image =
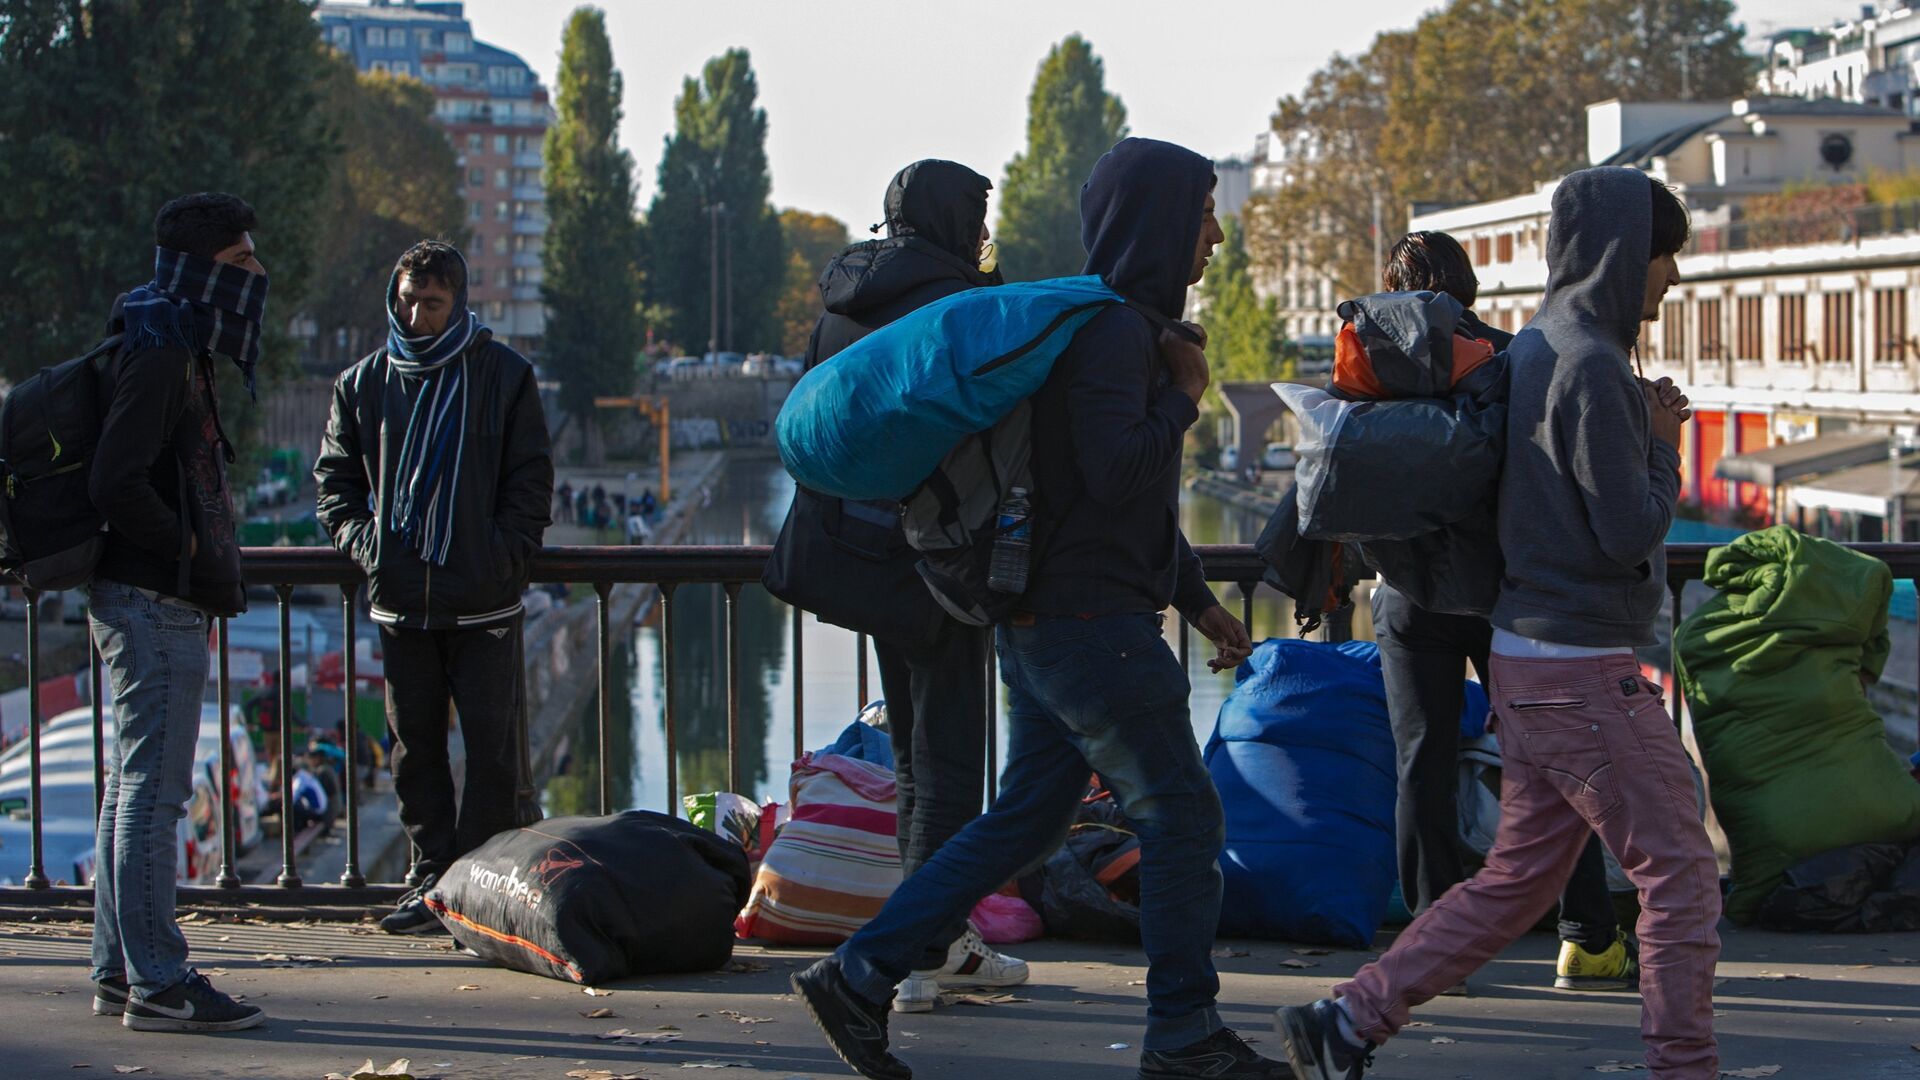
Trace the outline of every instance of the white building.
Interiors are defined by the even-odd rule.
[[[1283,336],[1300,350],[1302,374],[1317,370],[1323,361],[1330,367],[1334,336],[1339,329],[1333,275],[1311,259],[1307,241],[1310,230],[1293,221],[1282,233],[1288,237],[1278,262],[1257,262],[1253,268],[1255,289],[1262,297],[1275,299]],[[1269,131],[1257,135],[1251,163],[1250,190],[1253,195],[1273,194],[1292,181],[1292,168],[1318,157],[1319,149],[1305,136]]]
[[[1712,105],[1602,103],[1589,107],[1591,162],[1638,167],[1674,186],[1694,211],[1695,234],[1679,263],[1684,283],[1670,293],[1660,320],[1643,328],[1641,346],[1647,378],[1670,376],[1687,388],[1697,407],[1683,450],[1685,496],[1710,513],[1796,513],[1768,488],[1794,480],[1791,468],[1768,474],[1767,483],[1731,483],[1715,474],[1722,459],[1820,435],[1859,430],[1908,436],[1920,431],[1920,259],[1920,208],[1902,204],[1873,206],[1792,223],[1783,241],[1740,214],[1744,201],[1796,181],[1859,181],[1869,167],[1903,171],[1920,164],[1912,123],[1897,111],[1832,101],[1753,99]],[[1442,230],[1457,237],[1473,259],[1482,285],[1476,311],[1493,326],[1516,331],[1536,313],[1546,284],[1545,242],[1554,181],[1521,196],[1464,206],[1416,210],[1409,228]],[[1812,490],[1801,490],[1801,507],[1827,507]]]
[[[1884,106],[1920,117],[1920,6],[1906,0],[1877,5],[1862,5],[1862,15],[1823,27],[1783,31],[1771,37],[1766,68],[1758,80],[1761,93],[1810,99],[1827,98]]]

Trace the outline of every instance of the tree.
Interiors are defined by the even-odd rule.
[[[12,299],[0,307],[0,341],[6,341],[3,373],[15,378],[84,349],[99,336],[114,297],[153,275],[153,215],[166,200],[184,193],[221,189],[245,197],[259,212],[258,249],[271,278],[263,378],[290,363],[284,326],[299,306],[310,275],[330,168],[339,151],[321,101],[332,63],[311,19],[311,4],[295,0],[126,0],[110,4],[65,0],[0,0],[0,191],[0,291]],[[237,439],[252,409],[223,418]]]
[[[564,32],[556,102],[556,121],[545,136],[546,192],[550,220],[544,246],[542,295],[547,307],[547,365],[561,381],[559,403],[564,411],[580,419],[594,415],[594,397],[631,391],[641,344],[638,304],[641,292],[637,259],[640,251],[630,155],[618,145],[617,130],[621,114],[622,78],[614,66],[602,11],[584,6],[574,11]]]
[[[787,250],[786,274],[778,308],[778,315],[782,328],[781,350],[784,355],[798,355],[805,352],[812,330],[822,310],[817,284],[820,273],[831,258],[850,244],[850,236],[846,224],[829,215],[791,209],[782,212],[779,218]]]
[[[1127,135],[1126,109],[1119,99],[1104,89],[1104,66],[1085,39],[1075,33],[1053,48],[1040,66],[1030,94],[1026,149],[1008,163],[995,233],[1002,271],[1009,280],[1030,280],[1081,273],[1086,252],[1081,241],[1078,197],[1081,186],[1099,157]]]
[[[767,115],[757,104],[757,84],[746,49],[733,49],[709,61],[698,78],[687,78],[675,105],[675,131],[667,140],[659,168],[658,187],[646,220],[652,266],[651,299],[668,309],[667,335],[683,348],[703,349],[712,337],[718,350],[763,350],[779,345],[783,333],[775,315],[787,269],[780,223],[768,201],[771,184],[765,147]]]
[[[385,290],[394,261],[409,245],[428,237],[464,245],[466,238],[458,156],[433,115],[434,95],[419,81],[378,73],[357,74],[348,60],[338,56],[328,77],[325,110],[334,121],[344,152],[331,174],[322,218],[330,225],[317,240],[315,283],[304,309],[316,329],[310,362],[322,370],[336,371],[386,341]]]
[[[1222,222],[1226,240],[1217,250],[1198,291],[1204,311],[1200,318],[1208,333],[1208,356],[1216,377],[1211,396],[1217,400],[1219,383],[1239,381],[1270,381],[1281,376],[1277,315],[1272,300],[1262,300],[1255,292],[1245,234],[1240,222],[1231,216]]]
[[[1359,57],[1336,56],[1312,76],[1302,93],[1280,100],[1271,127],[1288,148],[1285,182],[1278,191],[1253,199],[1243,212],[1256,265],[1268,268],[1296,259],[1334,276],[1338,292],[1349,295],[1376,290],[1380,268],[1374,265],[1373,200],[1381,199],[1381,247],[1404,231],[1410,203],[1477,201],[1518,194],[1587,164],[1585,105],[1611,97],[1635,100],[1728,98],[1742,93],[1751,71],[1730,0],[1453,0],[1409,29],[1382,33]]]

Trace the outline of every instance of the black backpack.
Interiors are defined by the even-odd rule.
[[[104,407],[99,386],[102,369],[120,347],[125,335],[114,333],[83,355],[41,370],[12,388],[0,405],[0,570],[28,589],[47,591],[74,588],[89,581],[102,552],[105,523],[89,495],[90,468],[101,432]]]

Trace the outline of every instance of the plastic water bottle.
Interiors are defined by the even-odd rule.
[[[1031,509],[1026,488],[1014,487],[999,509],[996,525],[996,535],[992,549],[988,585],[994,591],[1015,595],[1023,593],[1027,586],[1031,555]]]

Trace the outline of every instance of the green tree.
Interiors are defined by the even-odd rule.
[[[1008,163],[995,233],[1002,271],[1009,280],[1032,280],[1080,273],[1086,253],[1081,241],[1078,193],[1097,159],[1127,134],[1126,111],[1119,98],[1104,90],[1104,66],[1085,39],[1074,33],[1052,49],[1039,68],[1030,94],[1026,149]]]
[[[787,252],[787,268],[778,308],[778,316],[782,327],[781,350],[784,355],[799,355],[805,351],[812,330],[822,310],[817,284],[820,273],[831,258],[849,245],[850,237],[847,225],[833,216],[789,208],[779,215]]]
[[[1200,320],[1208,332],[1208,356],[1216,378],[1210,396],[1218,404],[1218,387],[1222,382],[1269,381],[1281,377],[1277,316],[1273,302],[1256,295],[1244,230],[1238,220],[1232,217],[1222,220],[1226,241],[1218,248],[1198,291],[1202,309]]]
[[[639,256],[631,157],[618,143],[617,130],[621,114],[622,78],[614,66],[602,11],[584,6],[574,11],[564,33],[554,122],[545,141],[547,206],[550,220],[544,246],[542,295],[548,309],[546,338],[547,366],[561,380],[559,403],[565,412],[580,419],[594,415],[594,397],[630,391],[641,346]]]
[[[765,146],[768,116],[757,104],[757,81],[746,49],[733,49],[707,62],[699,78],[687,78],[675,105],[675,130],[666,142],[659,169],[657,190],[646,220],[652,267],[651,299],[668,310],[667,336],[683,348],[703,352],[712,336],[720,350],[756,351],[777,347],[783,334],[776,312],[788,268],[780,223],[768,201],[771,185]],[[717,264],[718,315],[711,321],[714,272]]]
[[[322,218],[331,226],[318,237],[313,288],[303,310],[317,330],[309,360],[317,368],[336,371],[383,343],[387,330],[385,290],[394,261],[405,248],[425,237],[466,243],[458,156],[433,115],[434,95],[419,81],[379,73],[357,74],[344,56],[335,59],[326,88],[325,110],[333,120],[344,151],[330,177]]]
[[[332,62],[311,19],[311,4],[295,0],[126,0],[108,4],[66,0],[0,0],[0,191],[0,291],[13,299],[0,307],[0,339],[6,342],[3,372],[13,378],[80,351],[98,337],[115,295],[152,277],[153,215],[166,200],[183,193],[221,189],[245,197],[259,213],[256,241],[272,281],[263,378],[290,367],[286,320],[298,309],[310,275],[331,164],[339,153],[321,102]],[[253,409],[225,417],[237,440]]]

